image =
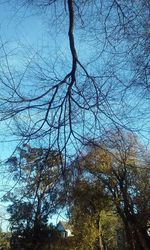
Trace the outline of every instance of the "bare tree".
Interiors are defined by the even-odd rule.
[[[12,70],[5,46],[0,47],[6,60],[1,69],[1,84],[3,90],[0,97],[1,104],[0,108],[1,120],[9,120],[16,129],[16,133],[26,140],[41,138],[49,139],[51,146],[56,145],[61,150],[66,149],[66,145],[73,145],[74,140],[82,142],[87,137],[96,138],[98,134],[102,133],[105,129],[111,125],[120,126],[130,129],[137,129],[137,120],[140,111],[140,117],[145,107],[139,97],[139,92],[134,87],[138,80],[143,78],[148,80],[148,37],[147,32],[149,9],[149,5],[148,1],[134,1],[130,0],[122,1],[115,0],[103,1],[90,0],[86,1],[72,1],[74,0],[62,1],[55,0],[47,1],[28,1],[24,1],[13,1],[18,4],[18,9],[31,7],[38,8],[46,14],[51,20],[52,32],[60,34],[58,35],[59,43],[68,44],[65,56],[59,55],[54,51],[48,51],[48,56],[34,50],[27,54],[27,61],[22,72]],[[133,69],[131,67],[135,58],[140,65]],[[141,54],[145,55],[144,63],[137,58],[143,58]],[[143,80],[143,87],[147,83]],[[143,124],[139,122],[139,127]]]

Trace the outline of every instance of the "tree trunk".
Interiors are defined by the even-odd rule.
[[[143,250],[149,250],[150,248],[150,246],[149,248],[145,239],[139,229],[138,228],[136,229],[139,240],[140,243],[143,248]]]
[[[98,224],[99,236],[99,244],[100,250],[105,250],[104,247],[102,233],[102,229],[100,219],[100,215],[99,218]]]

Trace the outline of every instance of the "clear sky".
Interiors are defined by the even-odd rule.
[[[31,44],[32,42],[36,44],[38,43],[38,40],[42,38],[43,23],[42,16],[40,15],[33,15],[29,10],[27,15],[24,9],[21,12],[21,8],[18,12],[17,9],[13,4],[5,3],[7,4],[0,4],[0,18],[1,36],[3,40],[10,41],[18,42],[19,39],[22,43],[29,41]]]

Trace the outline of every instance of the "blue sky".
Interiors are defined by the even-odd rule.
[[[5,4],[0,4],[0,36],[3,43],[8,42],[8,50],[14,48],[14,54],[9,62],[15,66],[21,67],[23,59],[22,53],[27,53],[26,56],[31,56],[38,51],[45,56],[45,50],[48,54],[47,57],[54,62],[59,55],[60,61],[57,70],[60,70],[60,66],[66,73],[68,69],[62,62],[63,58],[68,60],[68,40],[66,36],[68,27],[63,27],[63,32],[59,32],[59,25],[51,26],[49,25],[50,21],[47,17],[48,13],[44,10],[40,12],[36,9],[32,8],[20,8],[18,12],[16,5],[5,2]],[[140,97],[138,100],[140,93],[133,97],[133,90],[125,94],[125,102],[124,107],[122,106],[120,111],[120,103],[114,102],[116,112],[120,112],[124,113],[124,111],[129,110],[130,122],[129,126],[138,127],[142,128],[141,132],[148,138],[149,122],[149,113],[146,114],[149,105],[149,101]],[[3,159],[10,155],[14,148],[17,143],[18,142],[12,141],[17,139],[16,136],[12,137],[11,131],[8,133],[10,125],[9,121],[5,123],[1,123],[0,132],[0,148],[1,150],[0,159]],[[103,40],[100,43],[98,47],[95,46],[90,36],[87,43],[84,42],[84,30],[82,35],[77,31],[75,35],[77,41],[77,47],[79,52],[80,58],[83,62],[94,53],[96,55],[101,48]],[[124,80],[130,78],[128,68],[122,75],[122,67],[125,67],[124,63],[118,64],[117,57],[115,61],[112,55],[112,63],[110,59],[110,65],[106,65],[106,71],[115,64],[118,66],[118,75]],[[110,54],[111,50],[106,52],[101,64],[94,64],[96,70],[100,70],[104,71],[103,66],[107,60],[107,56]],[[139,105],[139,112],[134,112],[134,106],[138,103]],[[120,95],[119,89],[117,90],[117,83],[115,87],[116,95]],[[141,107],[142,107],[143,116],[137,117],[139,116]],[[92,66],[88,68],[92,73]],[[101,119],[104,119],[104,123],[106,118],[102,116]],[[91,120],[87,118],[90,125]],[[48,15],[53,16],[53,12]],[[57,50],[57,55],[53,52]],[[136,113],[137,118],[133,117]],[[110,88],[111,86],[111,78],[110,80]],[[92,129],[92,123],[91,126],[91,131]],[[121,49],[122,42],[120,46]],[[115,100],[115,95],[113,97]]]
[[[46,41],[44,34],[45,32],[44,24],[44,20],[41,15],[32,15],[32,13],[28,12],[28,16],[24,16],[24,10],[19,12],[15,9],[14,5],[12,5],[6,2],[5,4],[0,4],[0,38],[2,42],[7,44],[7,51],[11,51],[13,48],[13,55],[10,61],[10,63],[14,66],[18,65],[20,68],[20,59],[19,50],[21,50],[21,47],[25,45],[30,48],[34,48],[36,52],[41,47],[42,43]],[[18,138],[12,136],[10,130],[10,138],[8,131],[10,126],[9,121],[7,122],[1,123],[0,132],[0,147],[2,150],[0,155],[0,159],[2,159],[9,155],[15,147],[16,143],[18,143],[14,141]],[[31,49],[31,54],[33,52]],[[7,138],[6,136],[7,133]]]
[[[7,41],[16,41],[20,40],[22,43],[25,39],[35,43],[38,42],[39,38],[41,38],[43,34],[42,33],[43,24],[42,17],[39,15],[29,15],[24,18],[24,14],[19,11],[15,10],[14,6],[6,3],[7,4],[1,4],[0,7],[0,21],[1,33],[1,37]]]
[[[5,3],[7,4],[0,4],[0,38],[3,43],[8,42],[9,48],[18,48],[22,44],[27,44],[36,48],[42,43],[43,35],[43,20],[40,15],[36,16],[29,16],[25,18],[22,17],[22,13],[17,13],[12,5]],[[11,132],[8,133],[9,127],[9,122],[1,123],[0,130],[0,159],[2,161],[12,154],[16,145],[18,144],[18,139],[16,142],[16,137],[11,135]],[[9,190],[12,184],[11,180],[11,176],[7,176],[5,172],[4,166],[2,164],[0,174],[1,172],[0,189],[0,198],[3,194],[2,190],[6,191]],[[7,217],[5,210],[6,204],[0,204],[0,225],[2,222],[3,229],[7,231],[7,221],[5,221],[5,217]],[[18,63],[17,54],[15,59],[13,59],[13,63]]]

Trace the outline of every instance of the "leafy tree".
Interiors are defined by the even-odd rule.
[[[15,188],[13,192],[6,197],[11,203],[8,207],[7,211],[9,212],[10,216],[9,220],[11,225],[11,229],[15,237],[18,235],[22,235],[22,237],[30,238],[32,241],[32,243],[39,243],[36,241],[41,241],[48,237],[48,230],[47,226],[48,220],[50,215],[57,211],[57,210],[61,205],[61,195],[62,186],[63,182],[61,178],[61,166],[60,168],[61,161],[61,157],[59,153],[55,151],[50,151],[46,149],[38,148],[33,148],[28,145],[24,145],[24,147],[18,150],[20,155],[8,159],[7,163],[10,167],[10,171],[12,171],[14,175],[14,179],[17,183]]]
[[[78,163],[79,171],[89,173],[94,181],[99,182],[99,186],[103,185],[103,189],[107,191],[109,194],[118,214],[123,222],[126,234],[127,244],[128,244],[127,249],[148,249],[150,239],[147,233],[147,225],[149,218],[150,198],[149,185],[149,162],[147,162],[143,148],[141,153],[141,146],[139,146],[136,138],[131,134],[127,134],[120,130],[112,131],[107,133],[103,140],[103,144],[97,143],[95,141],[95,146],[91,146],[89,152]]]
[[[0,250],[10,250],[10,242],[11,234],[10,233],[0,232]]]
[[[118,228],[119,224],[119,220],[115,214],[115,209],[112,208],[113,205],[107,192],[103,190],[102,186],[98,182],[94,182],[90,179],[88,180],[86,175],[84,176],[80,176],[80,180],[77,181],[73,189],[72,196],[72,205],[70,209],[71,217],[71,221],[73,225],[74,230],[73,232],[75,240],[76,249],[116,249],[116,232]]]

